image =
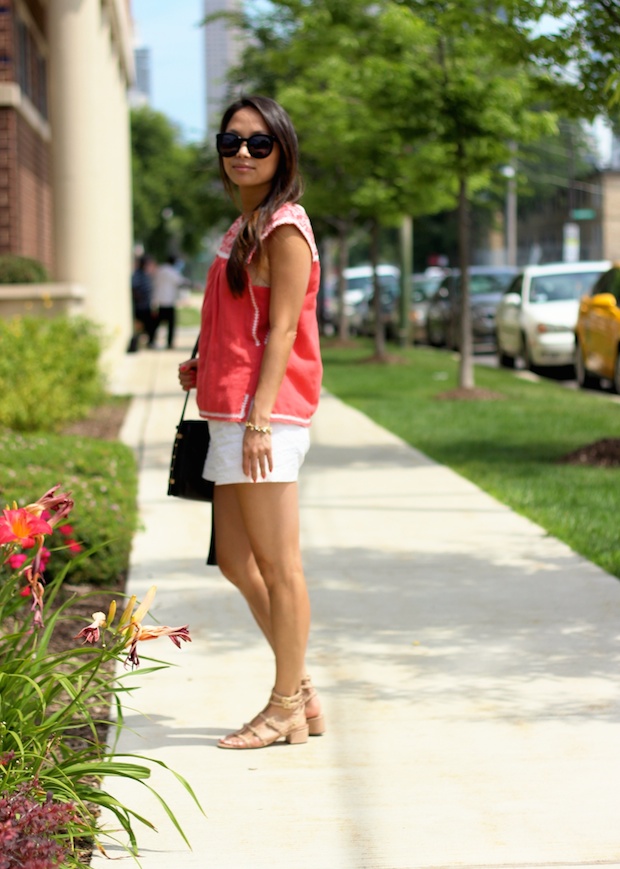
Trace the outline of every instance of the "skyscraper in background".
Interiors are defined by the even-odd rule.
[[[226,82],[226,74],[231,67],[237,64],[242,50],[242,37],[232,29],[226,21],[222,20],[211,23],[205,27],[206,110],[207,137],[217,128],[222,110],[228,101],[228,94]],[[207,16],[219,11],[236,12],[240,11],[243,0],[204,0],[204,11]]]
[[[130,106],[135,107],[149,104],[151,99],[151,52],[149,48],[145,47],[134,47],[135,80],[128,93]]]

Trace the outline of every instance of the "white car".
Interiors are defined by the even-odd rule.
[[[501,298],[496,314],[497,347],[500,365],[514,368],[516,358],[522,358],[526,367],[531,369],[556,366],[571,366],[574,362],[575,330],[581,297],[588,293],[597,279],[611,267],[609,261],[586,261],[575,263],[562,263],[526,266],[512,282]]]
[[[373,292],[373,271],[371,266],[367,265],[345,268],[343,274],[345,281],[344,307],[350,329],[353,334],[359,334],[362,330],[364,319],[367,314],[368,304]],[[336,297],[336,279],[332,278],[323,288],[322,311],[323,332],[327,335],[335,334],[338,324],[338,301]],[[399,288],[400,270],[395,266],[384,264],[378,264],[377,271],[379,282],[384,290],[389,290],[393,287]]]

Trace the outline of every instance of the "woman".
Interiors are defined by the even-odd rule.
[[[283,737],[289,743],[305,743],[309,734],[319,735],[325,731],[320,704],[304,665],[311,611],[300,555],[297,476],[309,445],[308,427],[318,403],[322,371],[316,314],[319,273],[318,253],[308,217],[297,201],[303,191],[298,171],[297,138],[289,116],[274,100],[259,96],[240,99],[226,110],[216,139],[222,177],[228,193],[239,202],[242,213],[227,232],[208,275],[203,307],[198,359],[185,362],[179,367],[179,380],[185,391],[196,386],[200,415],[210,421],[211,442],[203,476],[215,482],[214,513],[218,565],[225,577],[241,591],[275,655],[275,685],[266,708],[248,724],[219,741],[220,748],[249,749],[264,747]]]

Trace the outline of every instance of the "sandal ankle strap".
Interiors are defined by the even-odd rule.
[[[293,695],[288,696],[280,694],[274,690],[273,690],[271,695],[270,702],[274,705],[287,710],[294,710],[304,703],[302,691],[300,690]]]

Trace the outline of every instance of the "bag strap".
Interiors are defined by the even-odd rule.
[[[190,392],[190,390],[186,391],[186,395],[181,414],[179,426],[183,421],[187,406]],[[200,336],[198,335],[190,358],[192,359],[196,358],[198,352],[199,340]]]

